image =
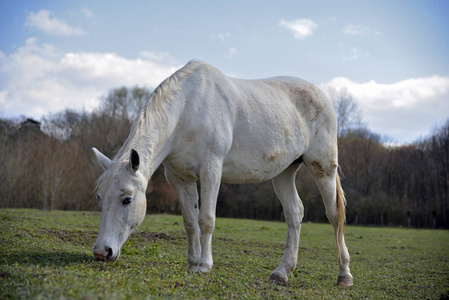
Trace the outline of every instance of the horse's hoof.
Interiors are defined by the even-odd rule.
[[[197,273],[201,271],[198,270],[198,266],[196,265],[188,265],[188,271],[193,273]]]
[[[339,276],[337,280],[337,286],[342,287],[349,287],[353,285],[353,281],[352,277],[343,276]]]
[[[284,277],[278,274],[273,273],[269,278],[269,283],[280,285],[286,285],[288,278],[286,277]]]
[[[202,273],[207,273],[211,271],[211,269],[212,268],[203,266],[198,266],[197,271],[197,272]]]
[[[204,263],[202,262],[196,265],[192,264],[188,264],[188,269],[190,272],[199,273],[205,273],[210,272],[212,268],[212,264],[210,263]]]

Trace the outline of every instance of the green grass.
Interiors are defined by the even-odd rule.
[[[2,209],[0,213],[0,299],[118,299],[161,298],[302,298],[311,299],[364,298],[437,299],[449,297],[449,232],[440,230],[421,230],[389,228],[346,227],[346,240],[351,256],[351,269],[354,276],[354,287],[347,289],[335,287],[337,275],[336,250],[331,226],[327,224],[302,224],[298,267],[286,286],[276,286],[266,282],[269,276],[279,263],[283,253],[286,231],[286,223],[227,219],[217,219],[213,241],[214,265],[212,273],[200,274],[187,272],[186,263],[187,245],[181,217],[168,215],[147,216],[144,222],[123,247],[120,259],[112,264],[93,260],[92,249],[98,229],[99,213],[23,210]]]

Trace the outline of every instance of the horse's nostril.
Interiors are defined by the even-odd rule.
[[[108,255],[107,256],[108,259],[112,257],[113,253],[113,252],[112,248],[108,247],[110,248],[107,248]]]

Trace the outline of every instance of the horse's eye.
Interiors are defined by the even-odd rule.
[[[131,203],[132,198],[131,197],[127,197],[122,201],[122,205],[127,205]]]
[[[96,198],[98,201],[101,201],[101,199],[99,195],[97,193]]]

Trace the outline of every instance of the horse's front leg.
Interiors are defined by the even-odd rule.
[[[216,205],[221,179],[222,165],[222,161],[218,160],[214,160],[207,163],[202,167],[200,172],[201,194],[201,205],[199,215],[199,225],[201,232],[201,242],[202,252],[199,267],[199,271],[204,272],[209,272],[213,266],[212,249],[212,236],[215,225],[215,219]]]
[[[196,181],[186,181],[172,173],[166,168],[165,171],[166,178],[174,190],[180,203],[185,227],[187,235],[188,249],[188,269],[195,272],[199,271],[200,260],[201,256],[200,233],[200,229],[198,223],[199,208],[198,199],[198,194]]]

